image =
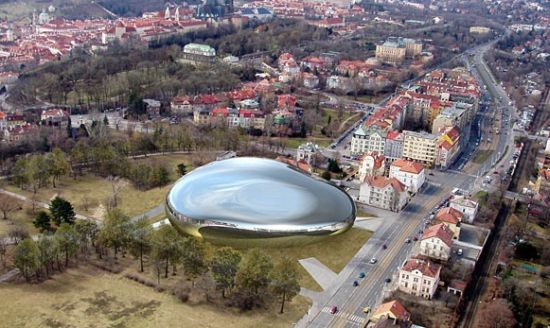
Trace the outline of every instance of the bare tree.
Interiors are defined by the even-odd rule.
[[[107,203],[107,207],[111,209],[118,207],[119,199],[119,195],[121,190],[123,186],[121,179],[117,176],[110,176],[106,179],[111,183],[112,193]]]
[[[21,208],[21,206],[19,202],[15,199],[4,194],[0,194],[0,212],[2,212],[3,220],[8,220],[8,217],[10,213],[15,211]]]
[[[497,299],[482,307],[479,314],[478,319],[478,327],[483,328],[509,328],[514,327],[515,323],[514,315],[510,308],[505,299]]]
[[[7,237],[4,235],[0,235],[0,262],[2,263],[2,267],[5,267],[6,263],[6,256],[8,244],[8,237]]]

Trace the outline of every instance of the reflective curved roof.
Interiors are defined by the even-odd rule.
[[[179,180],[170,191],[167,197],[168,206],[183,216],[202,222],[206,221],[247,230],[263,230],[283,232],[325,230],[337,230],[351,225],[355,217],[355,207],[353,201],[345,192],[334,186],[319,179],[313,178],[284,163],[268,159],[247,157],[241,157],[214,162],[194,170]]]

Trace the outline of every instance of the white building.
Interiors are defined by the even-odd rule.
[[[426,179],[424,166],[417,162],[402,159],[398,159],[393,162],[390,167],[389,178],[395,178],[405,185],[410,192],[414,194],[417,193],[424,184]]]
[[[389,178],[378,176],[371,176],[366,178],[360,187],[359,201],[368,205],[396,212],[398,212],[405,207],[408,202],[409,198],[406,186],[394,178]]]
[[[315,156],[320,153],[319,151],[319,147],[318,145],[311,142],[307,142],[307,143],[299,145],[296,157],[297,161],[304,161],[308,163],[309,165],[313,165],[315,161]]]
[[[420,254],[428,257],[445,261],[449,259],[451,252],[452,243],[453,239],[453,233],[445,224],[441,223],[430,227],[425,230],[421,238],[420,245]]]
[[[357,154],[377,152],[380,154],[384,154],[385,144],[387,133],[387,131],[376,126],[372,126],[367,128],[362,125],[353,133],[351,143],[351,154]]]
[[[477,214],[479,206],[478,203],[470,199],[460,196],[454,196],[450,201],[449,207],[455,209],[463,214],[462,219],[468,223],[473,223]]]
[[[359,170],[359,177],[360,181],[364,181],[367,176],[380,176],[384,175],[385,167],[385,156],[381,155],[377,152],[373,152],[366,155],[362,158]]]
[[[398,286],[399,290],[412,295],[430,299],[434,296],[438,286],[441,266],[430,261],[431,260],[426,260],[414,258],[410,258],[405,261],[399,271],[399,277]]]

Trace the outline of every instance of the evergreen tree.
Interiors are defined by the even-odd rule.
[[[64,223],[72,224],[74,222],[76,214],[75,213],[73,207],[70,202],[58,196],[56,196],[50,203],[49,207],[53,220],[58,226]]]
[[[33,222],[33,225],[41,232],[50,231],[51,229],[51,216],[45,211],[39,211],[36,216]]]

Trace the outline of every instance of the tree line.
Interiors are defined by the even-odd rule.
[[[286,257],[274,263],[271,258],[260,249],[252,249],[244,253],[230,247],[220,247],[214,248],[200,239],[190,236],[183,237],[170,225],[164,225],[154,230],[146,217],[134,221],[118,209],[112,209],[106,215],[102,225],[86,220],[76,220],[60,218],[62,200],[53,200],[48,213],[38,215],[48,215],[57,220],[55,225],[51,225],[35,238],[31,238],[27,235],[17,238],[12,260],[27,281],[43,281],[57,272],[61,272],[73,264],[77,264],[79,259],[88,259],[95,253],[98,259],[111,259],[116,261],[119,257],[134,256],[138,263],[137,271],[144,272],[145,262],[150,264],[157,277],[157,285],[171,274],[176,275],[180,267],[185,277],[192,282],[193,289],[198,278],[211,279],[223,298],[228,298],[231,304],[245,310],[264,305],[273,297],[278,297],[281,303],[280,312],[284,311],[285,302],[291,300],[299,291],[299,282],[300,276],[296,262]]]

